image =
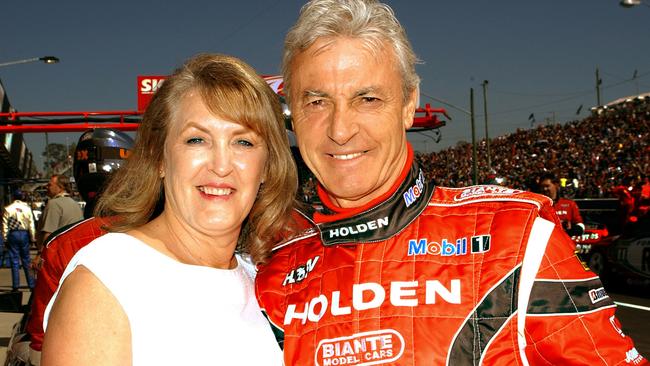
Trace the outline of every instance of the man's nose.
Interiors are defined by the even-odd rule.
[[[358,133],[359,129],[358,124],[354,122],[354,115],[345,104],[335,104],[330,120],[328,131],[328,137],[339,145],[343,145]]]

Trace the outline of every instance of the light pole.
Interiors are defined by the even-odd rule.
[[[485,130],[485,134],[487,154],[487,158],[488,174],[491,173],[491,164],[490,143],[488,129],[488,122],[487,99],[487,88],[488,80],[484,80],[482,84],[483,88],[484,110]]]
[[[41,57],[37,57],[31,58],[0,63],[0,67],[28,63],[41,61],[47,64],[52,64],[61,62],[60,61],[60,59],[56,57],[52,56],[45,56]]]
[[[601,101],[600,86],[602,83],[602,78],[601,80],[599,74],[599,70],[597,67],[595,72],[596,78],[596,90],[597,106],[599,106],[601,105]]]
[[[473,185],[478,185],[478,177],[477,156],[477,148],[475,134],[475,128],[474,97],[474,89],[470,87],[470,114],[472,137],[472,167]]]

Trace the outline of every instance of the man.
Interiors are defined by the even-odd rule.
[[[17,291],[20,286],[20,280],[19,269],[22,263],[27,284],[30,289],[34,288],[34,279],[31,272],[31,259],[29,250],[31,243],[35,243],[35,232],[34,217],[31,208],[24,200],[24,194],[20,189],[16,189],[12,194],[13,202],[9,205],[5,207],[3,215],[3,239],[7,246],[11,262],[12,286],[13,290]]]
[[[585,227],[577,205],[573,200],[560,196],[560,182],[553,173],[545,173],[540,178],[540,187],[543,194],[552,199],[554,208],[557,215],[561,222],[564,229],[569,236],[579,236],[584,233]]]
[[[83,219],[83,213],[78,203],[69,196],[70,186],[69,178],[63,175],[55,175],[51,176],[50,180],[47,186],[49,199],[42,215],[39,231],[41,238],[38,243],[38,251],[41,251],[43,243],[46,242],[50,234],[61,227],[77,222]]]
[[[630,339],[622,333],[614,315],[615,306],[594,274],[585,270],[573,253],[573,244],[563,231],[548,199],[539,195],[497,186],[478,186],[456,189],[433,187],[416,164],[404,132],[411,126],[418,96],[418,80],[414,66],[416,59],[404,32],[389,7],[371,0],[314,0],[305,5],[296,24],[286,37],[283,70],[298,145],[305,162],[319,180],[318,192],[325,208],[322,212],[302,212],[304,229],[291,239],[277,245],[270,262],[259,267],[256,286],[259,301],[283,341],[286,365],[415,365],[522,364],[541,365],[645,363]]]

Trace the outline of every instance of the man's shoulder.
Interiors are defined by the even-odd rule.
[[[506,187],[494,185],[478,185],[458,188],[442,187],[437,187],[429,203],[430,206],[446,206],[450,207],[470,204],[474,203],[493,202],[495,203],[500,202],[504,203],[513,202],[528,204],[539,207],[552,205],[552,201],[546,196],[522,190]]]
[[[285,238],[278,242],[272,247],[273,257],[273,261],[289,252],[292,247],[307,245],[309,243],[320,243],[320,239],[319,232],[316,226],[310,218],[310,214],[304,210],[298,209],[294,209],[292,214],[291,229],[287,231]]]
[[[576,202],[574,200],[564,197],[560,197],[562,198],[559,198],[556,204],[563,205],[571,205],[571,206],[575,205],[577,206]]]
[[[50,199],[49,203],[50,202],[57,204],[68,204],[71,202],[75,203],[76,205],[76,202],[71,196],[67,195],[61,195],[63,196],[58,196]]]
[[[44,245],[48,248],[57,246],[58,243],[64,242],[87,243],[106,233],[105,226],[111,222],[106,218],[100,218],[92,217],[87,219],[68,225],[62,227],[53,232],[48,238],[48,240]]]

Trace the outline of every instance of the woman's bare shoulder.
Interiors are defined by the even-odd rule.
[[[63,282],[51,310],[43,344],[42,359],[42,365],[117,365],[131,365],[131,338],[129,322],[127,316],[116,298],[92,272],[83,266],[78,266]]]

